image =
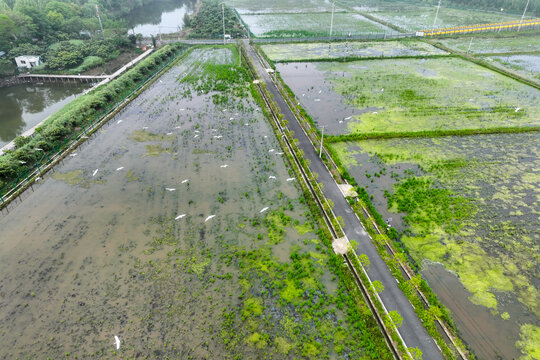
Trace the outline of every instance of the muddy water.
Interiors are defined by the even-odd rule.
[[[512,344],[519,340],[520,325],[513,321],[501,321],[493,316],[489,309],[472,303],[468,300],[472,294],[464,288],[458,277],[448,271],[441,264],[431,263],[424,267],[422,274],[430,286],[452,313],[455,322],[463,337],[475,352],[476,356],[480,359],[516,359],[520,357],[520,353]],[[514,301],[502,305],[500,311],[508,311],[513,316],[518,316],[531,322],[535,321],[528,311]]]
[[[296,95],[297,100],[304,108],[308,110],[314,121],[320,129],[323,125],[327,134],[338,135],[348,133],[348,123],[354,116],[367,112],[379,110],[376,108],[372,108],[358,109],[351,106],[346,103],[347,100],[345,96],[340,96],[334,92],[332,83],[328,81],[326,72],[319,70],[316,63],[294,63],[286,64],[278,63],[275,68],[280,72],[282,77]],[[350,76],[344,73],[340,76]]]
[[[241,261],[234,257],[235,251],[266,248],[269,236],[264,227],[265,217],[280,209],[301,224],[306,222],[305,207],[297,201],[299,193],[294,181],[285,181],[291,176],[278,150],[279,146],[269,126],[248,98],[221,106],[212,104],[211,95],[180,95],[187,90],[176,80],[191,72],[205,59],[231,59],[230,52],[216,49],[197,51],[162,77],[115,118],[84,146],[69,157],[15,208],[0,218],[0,358],[109,358],[231,358],[236,354],[258,359],[262,352],[284,358],[272,347],[261,351],[262,341],[255,347],[246,346],[245,337],[258,328],[264,334],[271,325],[289,318],[298,323],[290,307],[279,306],[259,279],[243,286]],[[277,262],[287,260],[293,246],[316,252],[313,231],[302,235],[291,226],[285,226],[277,247],[269,247]],[[265,308],[262,317],[246,318],[247,331],[239,321],[244,296],[263,296]],[[317,268],[322,286],[333,292],[338,287],[326,270]],[[223,321],[225,312],[238,313],[232,327]],[[325,316],[325,324],[343,318],[340,311]],[[115,349],[115,334],[121,341],[120,350]],[[226,328],[236,337],[228,341]]]

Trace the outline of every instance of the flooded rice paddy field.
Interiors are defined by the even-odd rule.
[[[322,59],[335,59],[349,57],[384,57],[407,56],[422,56],[446,54],[446,52],[424,42],[418,41],[380,41],[356,42],[319,43],[279,44],[262,45],[261,48],[272,61],[279,62]]]
[[[427,5],[423,2],[417,1],[395,1],[391,0],[375,1],[364,1],[360,4],[354,0],[344,0],[343,4],[367,13],[381,20],[386,21],[398,26],[407,31],[415,31],[429,29],[433,27],[436,11],[436,6],[431,5]],[[519,20],[521,15],[510,14],[503,12],[491,12],[469,9],[461,9],[448,7],[443,4],[440,9],[435,27],[438,28],[471,25],[477,24],[494,23],[505,21]]]
[[[540,207],[540,135],[535,133],[436,138],[376,140],[331,144],[350,173],[373,195],[373,203],[386,217],[392,217],[391,224],[400,230],[409,229],[402,237],[413,258],[424,267],[423,273],[433,288],[453,313],[465,339],[482,358],[515,358],[528,346],[532,349],[537,345],[533,333],[540,331],[540,265],[540,232],[538,226]],[[432,264],[442,264],[444,268]]]
[[[329,270],[333,257],[315,233],[313,221],[271,129],[249,94],[249,82],[234,65],[238,60],[234,48],[201,48],[195,49],[130,104],[82,147],[74,152],[15,207],[0,217],[0,322],[0,359],[46,358],[205,359],[262,358],[390,358],[366,305],[348,294],[343,284]],[[121,341],[117,351],[114,335]],[[221,88],[215,92],[208,84]],[[232,84],[223,80],[237,78]]]
[[[400,59],[366,60],[345,63],[329,62],[277,64],[276,68],[295,94],[300,103],[320,126],[325,126],[329,134],[358,133],[390,133],[504,127],[539,125],[540,93],[536,89],[467,61],[456,58],[423,59]]]
[[[248,26],[250,31],[257,37],[274,37],[278,36],[282,37],[323,36],[329,36],[331,20],[331,8],[329,8],[329,12],[287,13],[255,14],[257,15],[242,14],[242,19]],[[372,21],[356,13],[340,12],[334,12],[333,30],[332,34],[336,36],[347,36],[348,34],[355,35],[385,32],[386,27],[378,23]]]
[[[468,50],[472,53],[504,53],[527,52],[535,52],[540,51],[540,35],[537,33],[528,34],[526,33],[519,36],[514,35],[491,37],[484,35],[473,37],[471,42],[471,37],[465,37],[445,39],[439,39],[438,42],[450,48],[465,52]]]
[[[279,0],[261,0],[257,1],[247,0],[226,0],[225,3],[229,6],[233,7],[241,14],[272,13],[290,13],[313,12],[330,12],[332,7],[331,1],[327,0],[307,0],[301,1]],[[336,4],[335,10],[341,10],[340,6]]]
[[[527,78],[538,81],[540,80],[540,52],[534,54],[505,55],[501,56],[497,56],[485,57],[488,61],[493,61],[494,65],[500,66]]]

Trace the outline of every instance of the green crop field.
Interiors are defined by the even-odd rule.
[[[331,12],[321,13],[311,13],[294,14],[296,13],[278,14],[248,15],[242,15],[243,21],[248,25],[251,32],[258,37],[291,37],[314,36],[329,36],[331,20]],[[333,31],[333,35],[340,36],[364,34],[375,33],[385,33],[385,27],[379,24],[365,18],[360,15],[352,13],[336,12],[334,16]]]
[[[540,269],[540,233],[538,227],[540,208],[540,135],[536,132],[524,134],[506,134],[435,138],[374,140],[332,144],[340,159],[360,184],[366,184],[369,192],[384,192],[389,214],[397,218],[402,216],[407,232],[401,238],[418,264],[426,260],[442,263],[447,269],[456,273],[467,290],[471,293],[470,301],[489,308],[502,321],[510,321],[521,327],[522,341],[517,345],[523,352],[534,352],[534,331],[539,332],[537,325],[540,318],[540,292],[538,284]],[[387,184],[385,189],[374,189],[381,184]],[[387,207],[380,200],[379,207]]]
[[[271,60],[278,62],[282,62],[304,60],[333,59],[351,57],[383,57],[406,56],[422,56],[446,54],[447,53],[424,42],[411,40],[412,41],[389,41],[351,42],[341,42],[332,44],[324,43],[275,44],[262,45],[261,48]]]

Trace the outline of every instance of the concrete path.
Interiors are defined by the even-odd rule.
[[[399,329],[407,347],[417,347],[423,352],[423,359],[435,360],[443,358],[441,352],[433,339],[426,331],[409,301],[398,287],[397,280],[393,277],[384,261],[380,258],[361,222],[357,217],[343,196],[339,188],[315,150],[295,117],[258,58],[253,48],[245,41],[247,51],[259,75],[265,82],[286,119],[289,123],[288,127],[295,132],[295,136],[299,141],[299,147],[304,151],[305,157],[311,161],[311,170],[319,175],[318,181],[324,184],[324,195],[335,203],[334,211],[335,215],[343,217],[345,223],[344,230],[349,240],[355,240],[359,243],[358,252],[366,254],[369,258],[371,263],[368,273],[372,281],[379,280],[384,284],[385,290],[379,295],[388,311],[397,311],[403,318],[403,324]]]

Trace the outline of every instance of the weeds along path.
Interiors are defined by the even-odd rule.
[[[388,349],[362,298],[347,291],[340,261],[327,248],[304,201],[270,127],[249,92],[249,77],[238,64],[236,47],[194,48],[186,57],[154,83],[88,141],[90,146],[80,148],[49,173],[21,203],[0,219],[0,323],[0,355],[1,359],[28,358],[198,358],[221,359],[246,358],[359,358],[392,359]]]
[[[289,123],[289,127],[294,133],[299,142],[299,147],[304,151],[305,157],[311,161],[311,170],[319,175],[318,181],[323,184],[325,196],[335,204],[334,213],[344,219],[345,223],[344,230],[348,238],[359,242],[359,252],[364,253],[370,258],[371,264],[368,273],[371,279],[381,281],[384,285],[385,290],[380,295],[388,311],[396,311],[403,316],[403,324],[400,328],[400,332],[407,346],[420,348],[425,359],[442,359],[442,355],[434,340],[430,337],[417,316],[408,300],[400,290],[395,279],[391,274],[385,263],[379,256],[361,222],[352,210],[306,135],[264,67],[256,53],[255,49],[250,46],[246,46],[248,54],[252,60],[259,75],[265,82],[286,119]]]

